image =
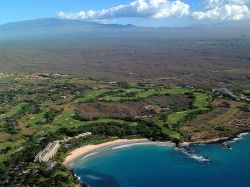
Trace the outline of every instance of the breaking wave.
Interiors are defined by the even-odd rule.
[[[233,139],[227,142],[230,143],[234,143],[242,139],[244,136],[249,135],[249,133],[242,133]]]
[[[207,158],[201,155],[187,150],[188,149],[182,148],[174,148],[179,151],[180,151],[189,157],[203,163],[207,163],[211,161]]]
[[[134,146],[141,145],[150,145],[155,143],[149,142],[139,142],[141,143],[137,143],[122,145],[111,148],[114,149],[120,149]]]
[[[98,153],[99,152],[94,152],[92,153],[91,153],[87,155],[86,155],[80,159],[83,160]]]
[[[86,176],[86,177],[91,179],[94,180],[101,180],[101,178],[97,176],[93,175],[89,175],[91,174],[87,175]]]

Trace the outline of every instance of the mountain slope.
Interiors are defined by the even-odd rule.
[[[234,24],[218,24],[212,25],[198,26],[183,28],[171,28],[163,27],[159,28],[141,27],[130,25],[106,24],[102,24],[94,22],[89,22],[70,20],[62,20],[54,18],[47,18],[45,19],[41,19],[18,22],[8,23],[0,26],[0,40],[30,39],[64,39],[62,40],[70,39],[74,39],[94,37],[139,37],[176,38],[202,38],[206,37],[211,38],[217,38],[246,37],[250,37],[250,24],[245,24],[238,26]]]

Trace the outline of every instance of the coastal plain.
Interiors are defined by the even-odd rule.
[[[154,141],[171,141],[176,143],[191,142],[196,143],[233,137],[239,134],[250,130],[250,122],[249,89],[225,89],[205,88],[197,86],[139,81],[107,81],[91,78],[85,78],[66,74],[24,73],[0,73],[1,82],[0,89],[1,98],[0,109],[0,164],[1,180],[3,184],[12,185],[20,184],[25,185],[31,184],[45,186],[49,183],[53,186],[71,186],[78,183],[72,171],[66,168],[63,164],[66,157],[75,149],[86,145],[95,145],[119,139],[140,139],[144,138]],[[70,140],[62,144],[52,160],[53,164],[33,162],[35,157],[49,142],[60,141],[65,142],[65,138]],[[90,131],[92,136],[81,138],[71,138]]]

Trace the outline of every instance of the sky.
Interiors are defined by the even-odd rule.
[[[201,24],[213,22],[240,22],[250,20],[250,0],[2,0],[0,3],[0,24],[11,22],[34,19],[41,18],[49,18],[56,17],[62,19],[68,19],[88,21],[96,21],[106,23],[131,24],[145,26],[184,26]]]

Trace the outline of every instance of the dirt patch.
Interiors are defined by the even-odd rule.
[[[226,137],[246,131],[250,130],[249,121],[250,123],[250,116],[249,118],[250,113],[241,111],[240,108],[243,104],[243,103],[235,101],[223,100],[218,100],[213,103],[218,107],[214,110],[208,113],[200,115],[199,117],[187,123],[182,125],[181,132],[188,136],[191,141],[203,140],[207,140],[213,138],[217,138]]]
[[[186,124],[188,126],[202,126],[206,125],[207,126],[210,121],[216,118],[225,113],[229,110],[229,108],[223,107],[218,107],[220,108],[216,108],[215,110],[205,114],[201,115],[197,118],[191,121]]]
[[[172,110],[185,110],[189,108],[192,104],[192,98],[188,96],[184,95],[166,95],[162,96],[155,96],[151,98],[147,99],[146,98],[146,102],[150,103],[151,104],[160,106],[162,108],[170,108]]]
[[[147,99],[143,101],[139,101],[135,102],[134,101],[118,103],[100,102],[93,103],[87,104],[81,104],[77,107],[78,113],[86,119],[91,120],[97,118],[134,118],[140,116],[146,117],[150,117],[177,110],[184,110],[188,108],[191,104],[192,99],[187,96],[183,95],[165,95],[163,96],[156,96]]]
[[[137,102],[119,103],[112,103],[99,102],[95,103],[80,105],[77,110],[78,110],[79,114],[85,118],[86,119],[91,120],[95,118],[111,118],[109,117],[116,118],[129,118],[127,117],[133,118],[136,116],[140,115],[144,110],[145,103],[141,102]]]

